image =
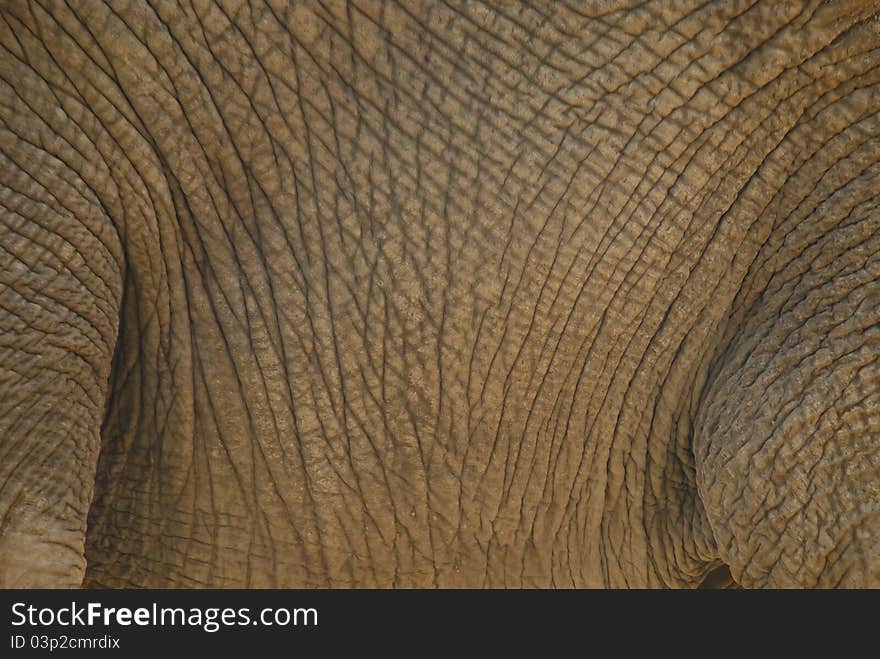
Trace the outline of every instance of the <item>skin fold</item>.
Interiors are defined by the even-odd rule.
[[[11,0],[0,4],[0,587],[545,587],[861,587],[880,583],[880,2],[480,2],[231,0],[182,2]]]

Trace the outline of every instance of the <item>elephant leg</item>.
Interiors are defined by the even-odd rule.
[[[0,135],[0,392],[0,587],[80,587],[85,570],[84,545],[86,518],[91,501],[110,366],[116,337],[122,274],[120,242],[96,204],[88,203],[89,190],[54,156],[41,148],[25,126],[37,125],[31,117],[29,124],[6,122]]]
[[[819,213],[844,215],[833,229],[818,237],[808,221],[792,228],[782,243],[792,246],[789,256],[767,255],[759,269],[774,271],[763,291],[736,323],[737,329],[705,393],[695,439],[699,490],[723,559],[730,565],[733,577],[744,586],[799,587],[880,586],[880,204],[875,194],[880,178],[869,173],[847,186],[853,197],[864,199],[850,208],[835,198],[817,208]]]

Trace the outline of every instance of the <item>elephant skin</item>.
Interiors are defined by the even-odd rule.
[[[690,587],[734,583],[747,587],[878,586],[880,575],[880,2],[655,1],[509,3],[238,0],[183,2],[11,0],[0,10],[0,586],[121,587]]]

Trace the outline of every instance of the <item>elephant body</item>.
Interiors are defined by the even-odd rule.
[[[470,587],[697,586],[722,565],[744,586],[871,585],[880,579],[880,9],[877,2],[497,3],[350,2],[38,3],[21,0],[0,8],[0,584],[104,587]]]

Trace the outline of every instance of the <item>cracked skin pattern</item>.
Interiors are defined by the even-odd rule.
[[[698,586],[723,584],[724,569],[742,586],[877,586],[880,582],[880,12],[879,2],[568,2],[508,3],[238,0],[179,2],[8,0],[0,15],[0,585],[116,587]]]

